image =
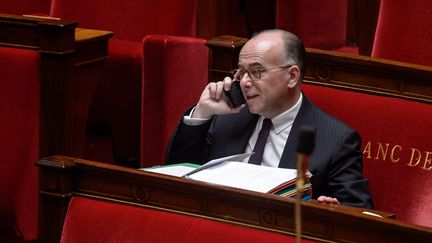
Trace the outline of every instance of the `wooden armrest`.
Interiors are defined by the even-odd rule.
[[[366,215],[374,217],[383,218],[390,218],[394,219],[396,216],[396,214],[390,212],[386,212],[382,211],[363,208],[354,207],[347,205],[339,205],[331,204],[319,203],[316,199],[312,199],[305,203],[312,205],[318,205],[319,207],[328,208],[336,208],[334,209],[340,211],[355,215]]]

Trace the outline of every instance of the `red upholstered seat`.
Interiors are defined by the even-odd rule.
[[[432,184],[432,151],[431,142],[432,132],[431,128],[432,110],[432,105],[398,98],[373,95],[305,84],[303,88],[307,96],[325,111],[332,114],[351,126],[359,132],[362,138],[364,176],[369,179],[369,183],[375,207],[378,210],[396,213],[396,218],[413,223],[432,227],[432,187],[428,186]]]
[[[377,26],[372,53],[372,56],[382,58],[425,65],[432,66],[432,19],[431,15],[432,7],[432,1],[426,0],[413,1],[405,0],[396,1],[388,0],[381,0],[381,3]]]
[[[106,63],[105,68],[90,109],[89,119],[91,123],[104,125],[111,129],[115,153],[115,160],[120,161],[125,161],[139,157],[140,126],[141,76],[142,57],[143,53],[141,40],[148,34],[166,34],[186,36],[194,36],[196,32],[196,22],[197,0],[174,0],[162,1],[140,0],[124,1],[108,0],[87,0],[83,1],[63,0],[53,0],[51,15],[64,19],[78,21],[80,27],[114,31],[114,35],[109,44],[109,54],[111,58]],[[89,158],[97,160],[101,158]]]
[[[358,49],[347,46],[347,18],[348,0],[330,0],[325,1],[319,0],[276,0],[276,27],[287,30],[296,34],[303,40],[306,47],[330,50],[335,50],[352,53],[357,53]]]
[[[185,110],[196,103],[200,95],[208,80],[208,49],[205,45],[205,40],[200,38],[159,35],[151,35],[145,37],[143,41],[144,50],[143,73],[142,129],[141,140],[141,167],[147,167],[163,163],[166,145],[171,134],[175,129],[180,118]]]
[[[277,233],[249,227],[236,225],[213,220],[173,213],[165,212],[154,209],[142,208],[110,202],[101,201],[80,197],[73,197],[69,205],[61,238],[61,243],[72,243],[91,242],[95,243],[126,242],[142,242],[151,243],[156,242],[160,243],[185,242],[190,243],[199,242],[214,243],[227,242],[252,242],[257,243],[270,242],[275,243],[280,242],[287,243],[296,241],[294,237]],[[304,239],[302,242],[313,242]]]
[[[0,151],[1,155],[0,170],[0,237],[1,241],[8,241],[7,236],[15,235],[26,240],[36,240],[37,229],[38,189],[38,175],[35,163],[38,158],[39,150],[39,105],[40,57],[37,51],[0,47],[0,88],[1,92],[0,99]]]

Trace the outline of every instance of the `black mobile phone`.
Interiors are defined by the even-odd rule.
[[[229,91],[225,91],[224,89],[225,96],[229,99],[228,100],[232,108],[236,108],[240,106],[246,102],[240,87],[240,82],[241,81],[234,79],[231,84],[230,90]]]

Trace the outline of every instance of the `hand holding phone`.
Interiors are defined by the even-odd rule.
[[[241,89],[240,86],[240,81],[235,79],[234,79],[231,84],[230,90],[228,91],[226,91],[224,90],[225,95],[228,99],[229,103],[232,108],[237,108],[239,107],[246,102]]]

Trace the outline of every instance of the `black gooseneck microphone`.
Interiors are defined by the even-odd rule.
[[[297,168],[297,173],[296,186],[297,194],[296,192],[295,214],[296,236],[296,242],[300,243],[301,241],[302,230],[301,223],[301,201],[303,188],[306,175],[306,171],[308,167],[308,163],[310,155],[315,147],[315,127],[307,126],[300,126],[299,131],[296,150],[297,154],[297,162],[296,160]]]

